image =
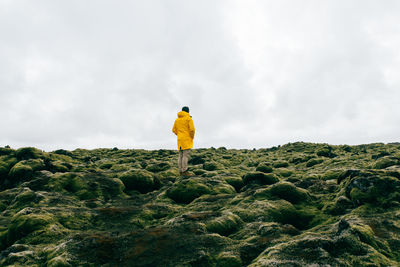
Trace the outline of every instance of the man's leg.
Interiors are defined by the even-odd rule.
[[[186,172],[188,169],[188,162],[190,151],[190,149],[186,149],[188,150],[182,150],[182,172]]]
[[[179,150],[178,153],[178,165],[179,173],[181,174],[183,172],[182,167],[183,151],[184,150]]]

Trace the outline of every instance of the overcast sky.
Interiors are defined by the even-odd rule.
[[[46,150],[108,147],[158,149],[176,149],[176,138],[171,130],[178,111],[185,105],[189,106],[196,128],[195,147],[259,148],[299,141],[339,144],[355,144],[400,141],[400,0],[302,0],[128,0],[0,0],[0,146],[9,145],[14,148],[33,146]]]

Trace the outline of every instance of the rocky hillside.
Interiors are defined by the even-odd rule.
[[[400,266],[400,144],[374,144],[354,146],[336,146],[298,142],[272,148],[255,150],[195,149],[191,153],[190,167],[193,177],[179,178],[177,167],[177,152],[168,150],[134,150],[105,149],[44,152],[34,148],[0,148],[0,266],[308,266]]]

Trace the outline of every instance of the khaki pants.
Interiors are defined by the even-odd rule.
[[[179,172],[182,173],[186,171],[187,171],[188,167],[188,161],[189,157],[190,149],[185,149],[187,150],[179,150],[178,163]]]

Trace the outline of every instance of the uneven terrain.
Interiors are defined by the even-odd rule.
[[[0,266],[396,266],[400,266],[400,144],[372,144],[353,146],[338,146],[297,142],[267,149],[239,150],[221,148],[193,149],[189,166],[193,176],[189,178],[179,176],[177,168],[177,150],[104,149],[67,151],[62,149],[50,153],[31,147],[16,149],[0,147]]]

